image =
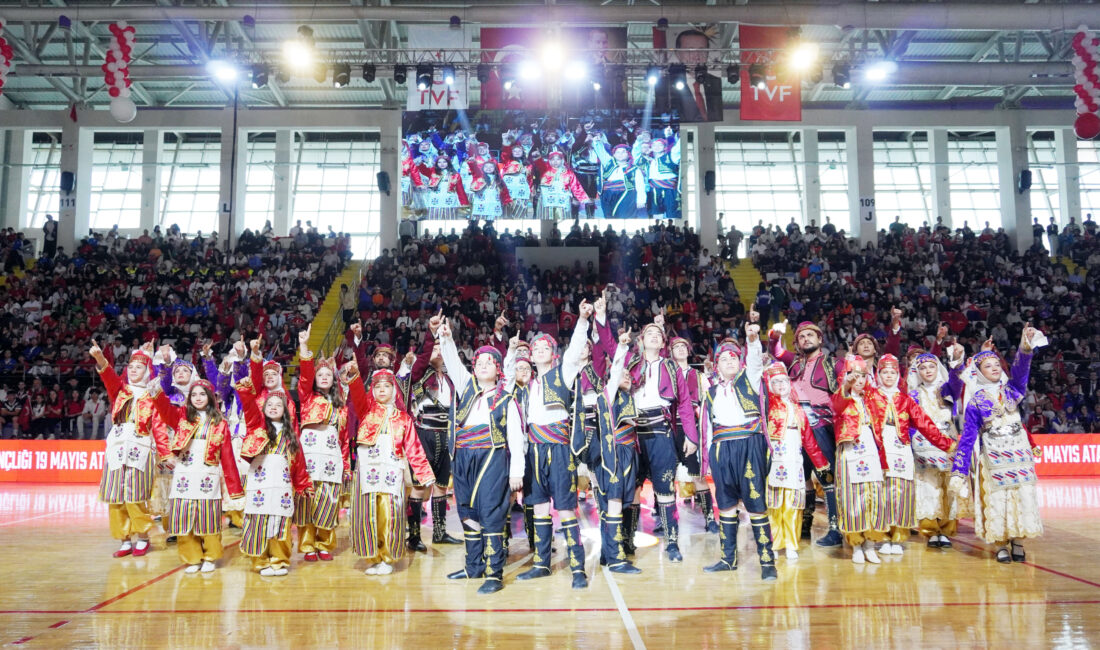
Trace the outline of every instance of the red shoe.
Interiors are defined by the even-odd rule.
[[[307,562],[314,562],[318,561],[318,554],[315,552],[310,552],[305,554],[304,559]]]
[[[332,561],[333,557],[332,554],[325,551],[319,551],[318,553],[320,560],[325,561]]]
[[[125,548],[121,548],[113,553],[113,558],[120,558],[125,557],[131,555],[133,551],[132,546],[128,546]]]
[[[132,553],[134,557],[138,557],[145,556],[149,551],[151,547],[150,543],[146,540],[143,547],[140,541],[134,547]]]

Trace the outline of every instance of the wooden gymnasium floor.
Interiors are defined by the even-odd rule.
[[[586,533],[590,588],[571,591],[560,535],[556,538],[555,575],[525,584],[513,580],[529,559],[518,515],[504,591],[485,597],[475,594],[480,581],[450,582],[443,575],[462,565],[462,546],[435,548],[388,577],[366,576],[350,551],[344,528],[336,561],[305,565],[297,555],[287,578],[264,578],[250,572],[236,547],[238,531],[226,533],[227,556],[215,574],[184,575],[174,547],[165,548],[163,532],[154,535],[154,552],[143,558],[111,559],[116,546],[107,533],[105,508],[96,502],[94,486],[7,485],[0,488],[0,546],[5,554],[0,592],[0,643],[34,647],[282,647],[295,649],[317,647],[604,647],[695,648],[738,647],[829,648],[1014,646],[1032,648],[1100,645],[1100,543],[1100,480],[1045,480],[1040,485],[1046,535],[1029,545],[1026,565],[998,565],[975,540],[968,521],[952,550],[931,550],[914,537],[902,558],[885,557],[882,565],[853,566],[847,551],[804,548],[799,562],[778,561],[779,582],[761,583],[754,548],[743,524],[740,537],[741,569],[731,574],[704,574],[701,568],[718,556],[718,536],[702,534],[699,513],[681,511],[684,564],[671,566],[655,544],[638,550],[642,575],[613,577],[598,570],[595,529]],[[644,528],[652,526],[648,511],[643,511]],[[823,521],[819,510],[815,534],[820,534]],[[450,529],[460,531],[452,509]],[[589,503],[587,526],[595,519]]]

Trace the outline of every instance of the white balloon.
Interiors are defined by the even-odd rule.
[[[129,26],[128,25],[127,21],[122,20],[124,21],[119,21],[116,23],[120,29],[124,29]]]
[[[129,123],[135,119],[137,111],[135,103],[131,100],[120,96],[111,100],[109,109],[112,116],[117,121],[121,123]]]
[[[131,89],[129,88],[123,88],[121,91],[120,96],[125,98],[129,98],[131,95]]]

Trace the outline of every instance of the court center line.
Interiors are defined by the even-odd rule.
[[[607,567],[603,567],[602,572],[607,581],[608,587],[612,595],[621,618],[634,647],[637,650],[645,650],[646,647],[635,622],[612,574]]]

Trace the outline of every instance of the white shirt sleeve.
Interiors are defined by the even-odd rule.
[[[514,351],[510,349],[504,359],[502,369],[504,384],[504,391],[508,393],[512,392],[515,386],[516,366],[516,356]]]
[[[437,340],[447,375],[451,378],[456,394],[461,395],[465,390],[472,378],[470,373],[465,367],[459,356],[453,339],[449,337],[443,338],[442,337]]]
[[[747,360],[746,369],[750,384],[755,390],[759,390],[759,384],[762,378],[763,368],[763,360],[762,347],[759,338],[755,341],[751,342],[747,342]]]
[[[571,386],[582,368],[580,361],[585,343],[588,336],[589,324],[588,319],[578,319],[570,340],[569,346],[564,353],[562,361],[563,380],[566,386]]]
[[[519,411],[514,399],[509,401],[507,416],[507,443],[510,455],[510,461],[509,478],[522,478],[524,474],[526,438]]]
[[[629,345],[618,344],[609,374],[609,378],[606,385],[606,393],[609,403],[613,402],[616,396],[625,368],[625,360]]]

